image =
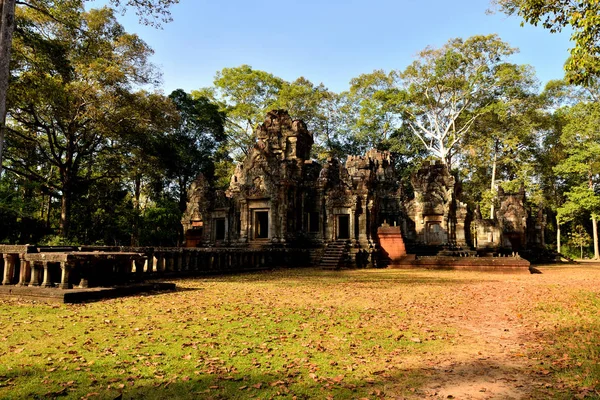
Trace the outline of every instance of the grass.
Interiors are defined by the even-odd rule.
[[[459,353],[482,354],[489,346],[486,342],[466,333],[464,323],[491,295],[489,288],[502,287],[503,297],[519,304],[509,311],[525,314],[528,321],[541,320],[535,337],[550,344],[529,349],[532,359],[552,364],[568,355],[568,361],[553,365],[549,373],[564,386],[552,385],[553,396],[591,394],[599,389],[598,348],[600,333],[598,286],[574,285],[565,290],[565,273],[556,278],[564,286],[558,288],[550,273],[547,283],[538,279],[471,272],[435,271],[368,270],[335,272],[307,269],[177,281],[180,290],[174,293],[131,297],[81,305],[50,305],[14,300],[0,300],[0,399],[68,397],[97,399],[132,398],[162,399],[167,398],[372,398],[421,396],[432,380],[431,361]],[[543,374],[547,365],[535,364],[534,373]],[[527,297],[535,299],[527,303],[516,301]]]

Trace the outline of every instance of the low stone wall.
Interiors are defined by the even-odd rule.
[[[7,285],[58,287],[65,289],[76,287],[111,286],[150,279],[184,276],[215,274],[223,274],[259,270],[283,266],[290,267],[309,266],[309,250],[297,249],[203,248],[124,247],[103,247],[95,246],[61,247],[23,246],[0,245],[2,284]]]
[[[518,256],[506,257],[463,257],[441,256],[424,256],[416,257],[412,255],[396,261],[388,266],[391,268],[409,268],[432,269],[467,270],[506,272],[516,272],[529,273],[530,262]]]

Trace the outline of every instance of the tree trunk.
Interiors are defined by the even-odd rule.
[[[593,231],[594,251],[594,257],[595,261],[600,259],[600,254],[598,238],[598,227],[597,220],[596,216],[592,216]]]
[[[63,238],[67,238],[69,233],[70,205],[71,207],[71,184],[68,178],[63,181],[61,201],[60,231],[60,236]]]
[[[493,161],[492,168],[491,187],[490,187],[492,194],[494,193],[495,185],[495,179],[497,164],[497,151],[495,151]],[[494,195],[491,200],[490,217],[492,219],[494,219],[495,210],[494,203]]]
[[[557,219],[557,252],[560,253],[561,253],[561,226],[557,216],[556,221]]]
[[[135,176],[134,183],[134,198],[133,202],[134,208],[134,217],[131,236],[131,246],[139,247],[140,227],[140,208],[141,186],[141,177],[139,174]]]
[[[10,54],[12,42],[12,36],[14,29],[15,22],[14,20],[16,0],[0,0],[0,177],[2,176],[3,148],[5,134],[6,112],[6,100],[10,73],[9,63],[10,65]]]

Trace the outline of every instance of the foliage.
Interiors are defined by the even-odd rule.
[[[187,189],[192,180],[201,172],[206,178],[212,181],[215,174],[214,155],[217,150],[217,146],[224,142],[225,138],[224,126],[225,114],[219,110],[218,106],[205,97],[194,98],[180,89],[170,94],[169,98],[173,101],[180,117],[177,127],[162,137],[159,151],[161,160],[168,178],[174,182],[173,189],[175,195],[179,200],[179,207],[181,211],[185,210],[187,198]]]
[[[465,40],[461,39],[453,39],[439,49],[427,48],[418,54],[418,59],[403,71],[396,74],[401,84],[400,88],[387,94],[388,99],[396,108],[416,136],[420,139],[427,150],[444,162],[451,164],[452,157],[458,152],[456,148],[470,130],[475,121],[493,100],[496,93],[503,85],[503,76],[504,60],[517,51],[494,35],[487,36],[474,36]]]
[[[569,234],[569,240],[572,245],[579,247],[580,251],[580,259],[584,259],[584,247],[588,246],[592,243],[591,238],[589,234],[585,228],[581,225],[576,225]]]
[[[588,85],[593,83],[600,74],[600,63],[598,59],[600,55],[600,4],[596,1],[555,0],[551,1],[527,0],[495,0],[501,10],[510,15],[516,14],[525,20],[523,21],[537,26],[539,24],[554,33],[559,32],[566,28],[572,29],[571,39],[575,46],[570,51],[570,56],[565,65],[566,77],[570,83]]]
[[[69,237],[70,214],[74,196],[78,190],[98,180],[118,176],[121,169],[128,167],[123,158],[131,148],[128,139],[151,130],[164,128],[170,108],[168,101],[159,95],[131,91],[135,87],[155,82],[156,76],[148,60],[151,50],[135,35],[127,34],[116,21],[111,9],[105,9],[87,11],[69,9],[65,16],[69,18],[70,25],[61,24],[44,14],[25,9],[19,10],[19,28],[15,34],[13,80],[9,93],[9,133],[7,139],[7,170],[40,184],[45,191],[61,198],[61,235]]]

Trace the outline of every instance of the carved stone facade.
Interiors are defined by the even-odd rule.
[[[298,246],[319,246],[335,240],[349,240],[357,247],[367,248],[373,245],[377,228],[385,220],[396,225],[404,221],[400,185],[395,176],[391,156],[388,152],[369,151],[365,156],[349,156],[344,166],[337,159],[330,159],[322,166],[309,158],[313,139],[302,120],[292,120],[286,111],[276,110],[268,113],[264,122],[257,130],[257,142],[243,163],[238,165],[226,192],[212,194],[201,177],[196,180],[190,189],[188,207],[182,221],[187,240],[187,246]]]
[[[545,218],[540,209],[534,216],[527,205],[525,191],[522,187],[518,193],[508,193],[499,187],[498,196],[500,206],[493,219],[483,219],[480,212],[476,210],[474,224],[476,233],[475,244],[478,249],[488,249],[492,250],[503,249],[518,252],[526,249],[541,248],[545,246],[544,233],[546,223]]]
[[[450,173],[446,165],[440,162],[432,162],[424,162],[421,168],[411,176],[411,181],[416,197],[407,204],[407,211],[409,220],[413,226],[405,229],[409,238],[420,244],[431,245],[446,245],[467,246],[467,237],[465,230],[467,215],[467,205],[458,200],[459,188],[454,177]]]
[[[527,212],[524,208],[524,198],[502,194],[502,205],[498,211],[498,222],[490,221],[487,226],[482,219],[476,217],[472,226],[466,204],[460,201],[460,185],[444,163],[432,161],[426,162],[410,177],[415,195],[413,200],[406,200],[394,170],[394,161],[390,152],[371,150],[362,156],[349,156],[344,164],[335,159],[329,159],[322,165],[310,159],[313,137],[301,120],[292,120],[285,110],[276,110],[268,113],[264,122],[257,130],[257,141],[244,161],[237,166],[226,191],[213,191],[201,176],[190,186],[188,207],[182,221],[188,247],[281,247],[322,248],[331,242],[346,241],[356,254],[360,248],[372,252],[379,244],[377,229],[383,225],[399,228],[408,250],[421,246],[455,251],[466,250],[472,245],[471,225],[477,232],[476,237],[484,248],[488,244],[498,247],[510,245],[514,248],[526,245]]]

